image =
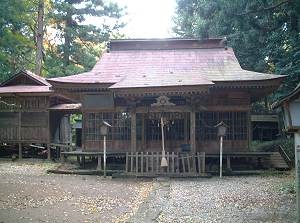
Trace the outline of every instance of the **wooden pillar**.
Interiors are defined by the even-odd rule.
[[[145,142],[145,114],[143,113],[141,114],[142,118],[141,116],[142,120],[141,133],[141,143],[142,147],[141,145],[143,151],[145,151],[146,147]]]
[[[50,143],[48,143],[47,146],[47,159],[50,160],[51,158],[51,154]]]
[[[249,150],[251,144],[252,138],[252,125],[251,118],[251,114],[250,109],[247,113],[247,119],[248,123],[247,128],[248,126],[247,131],[248,147]]]
[[[22,141],[21,132],[21,111],[19,111],[19,115],[18,119],[19,117],[18,124],[18,137],[19,141],[18,146],[19,152],[18,150],[19,155],[19,157],[18,155],[19,159],[22,159],[22,146],[21,139]]]
[[[22,159],[22,143],[18,143],[19,149],[19,157],[18,155],[19,159]]]
[[[81,159],[82,159],[82,167],[85,168],[85,156],[83,155]]]
[[[231,158],[228,154],[227,157],[227,170],[231,170]]]
[[[189,113],[184,112],[184,142],[187,143],[188,143],[188,115],[187,114]]]
[[[101,157],[101,155],[98,155],[98,163],[97,168],[98,170],[102,170]]]
[[[48,136],[47,151],[47,159],[50,160],[51,158],[51,148],[50,150],[51,137],[50,122],[50,111],[48,111],[48,124],[47,122],[48,130]]]
[[[84,112],[82,112],[82,128],[81,141],[81,145],[82,151],[85,151],[85,133],[86,129],[85,127],[86,123],[85,125],[86,119],[86,113]]]
[[[196,113],[193,111],[191,111],[190,114],[190,139],[191,153],[195,153],[196,151]]]
[[[131,114],[131,151],[134,152],[136,151],[136,111],[132,111]]]

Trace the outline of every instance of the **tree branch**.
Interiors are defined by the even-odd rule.
[[[285,0],[287,1],[283,1],[279,3],[266,8],[262,8],[257,10],[252,10],[238,14],[235,15],[240,16],[247,15],[249,14],[256,13],[264,11],[267,11],[274,10],[274,9],[279,7],[284,4],[291,2],[291,0]]]

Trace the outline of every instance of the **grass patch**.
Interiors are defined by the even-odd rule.
[[[279,191],[283,193],[290,194],[296,194],[296,189],[295,180],[291,180],[293,181],[286,182],[282,185],[280,186]]]
[[[296,194],[296,187],[295,174],[295,170],[292,170],[287,173],[289,173],[287,177],[286,176],[286,181],[282,183],[282,184],[278,186],[278,191],[282,192],[280,193],[291,194]]]
[[[265,177],[289,177],[291,175],[290,172],[284,171],[280,171],[273,169],[267,169],[269,170],[265,170],[260,173],[260,176]]]
[[[292,160],[294,160],[294,155],[295,157],[294,150],[294,140],[291,136],[291,138],[281,138],[276,140],[270,141],[252,141],[250,146],[250,150],[252,151],[259,152],[273,152],[278,151],[278,146],[281,146],[286,153],[290,158]]]

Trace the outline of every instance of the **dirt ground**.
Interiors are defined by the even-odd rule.
[[[239,177],[226,177],[221,180],[215,177],[208,179],[167,179],[163,178],[142,180],[143,179],[113,179],[96,176],[63,175],[47,174],[46,169],[54,168],[57,164],[33,160],[13,162],[6,160],[0,160],[0,223],[31,222],[236,222],[295,222],[295,195],[279,190],[284,185],[290,180],[288,176],[261,176]]]

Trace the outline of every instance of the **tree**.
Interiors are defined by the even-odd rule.
[[[178,5],[176,15],[174,19],[175,25],[174,30],[179,36],[190,37],[198,37],[202,38],[226,36],[229,44],[234,48],[241,65],[245,69],[254,70],[260,72],[270,72],[278,74],[289,74],[287,80],[283,86],[277,93],[275,98],[280,96],[291,90],[300,80],[300,66],[299,62],[300,54],[299,22],[300,16],[300,0],[233,0],[229,1],[225,0],[177,0]]]
[[[36,42],[36,51],[35,68],[35,72],[37,75],[41,75],[42,66],[43,56],[43,45],[44,27],[44,0],[39,0],[38,5],[38,12],[37,23]]]
[[[119,19],[122,14],[122,10],[115,4],[108,4],[101,0],[1,0],[0,15],[0,83],[21,69],[35,70],[37,74],[45,76],[55,76],[72,74],[89,70],[93,67],[104,48],[104,43],[109,37],[114,35],[123,24],[119,23]],[[92,20],[99,19],[99,26],[89,25],[87,19]]]
[[[123,24],[119,24],[118,20],[121,16],[121,9],[115,4],[108,4],[101,0],[53,0],[52,11],[49,15],[50,26],[56,30],[57,30],[58,44],[54,48],[49,42],[47,62],[47,65],[54,64],[50,69],[49,73],[63,75],[89,70],[94,66],[96,59],[100,54],[101,48],[101,43],[108,40],[112,32],[123,26]],[[87,18],[94,19],[94,18],[101,19],[102,23],[102,27],[98,27],[85,23]],[[108,25],[110,22],[112,25]]]
[[[18,70],[24,68],[31,68],[34,66],[33,59],[33,53],[35,48],[33,39],[34,35],[33,31],[34,27],[34,18],[32,17],[32,13],[34,10],[34,1],[5,0],[1,0],[0,15],[0,82],[6,79]]]

